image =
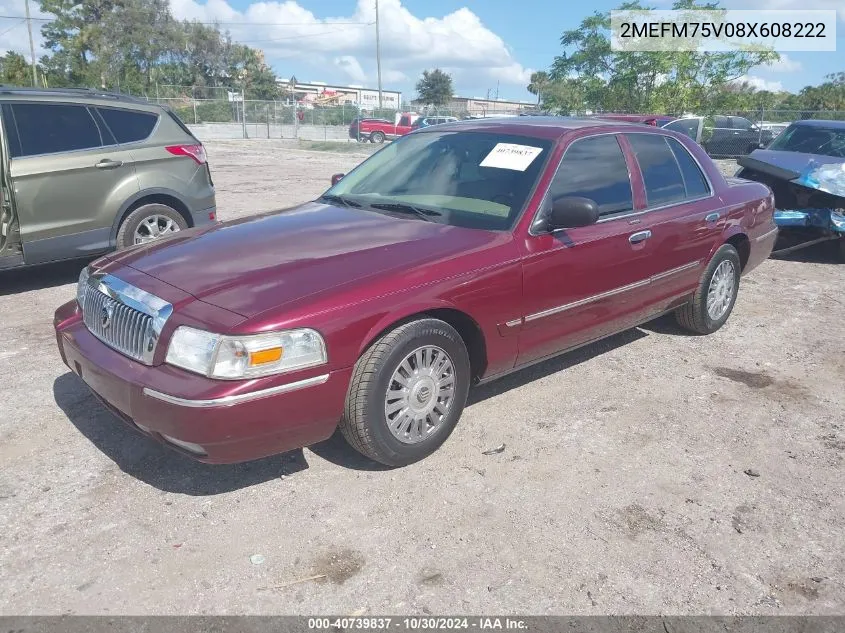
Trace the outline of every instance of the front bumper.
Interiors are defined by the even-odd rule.
[[[333,371],[317,368],[284,378],[274,377],[275,385],[265,381],[219,381],[193,375],[167,365],[147,366],[129,359],[98,340],[85,327],[76,308],[76,301],[72,301],[58,309],[54,321],[59,351],[65,363],[112,412],[135,429],[192,458],[207,463],[233,463],[247,461],[314,444],[331,436],[341,416],[352,368]]]

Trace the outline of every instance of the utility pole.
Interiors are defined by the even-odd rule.
[[[376,20],[375,18],[376,34],[377,72],[378,78],[378,97],[379,109],[381,110],[383,106],[382,99],[382,84],[381,67],[380,44],[380,34],[379,11],[379,5],[378,0],[375,0],[375,4]]]
[[[32,31],[32,22],[30,17],[29,0],[25,0],[25,10],[28,29],[29,41],[31,56],[33,88],[38,86],[35,52]]]

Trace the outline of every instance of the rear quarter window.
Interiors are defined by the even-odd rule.
[[[667,141],[676,159],[681,170],[686,191],[687,198],[691,198],[705,196],[710,193],[710,189],[705,177],[695,160],[681,143],[674,139],[667,137]]]
[[[152,113],[112,108],[97,108],[98,111],[118,143],[122,144],[136,142],[144,140],[150,136],[158,121],[158,116]]]

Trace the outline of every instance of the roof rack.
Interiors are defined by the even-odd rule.
[[[130,95],[89,88],[41,88],[14,86],[4,84],[0,84],[0,94],[34,94],[57,95],[85,95],[99,98],[134,103],[151,104],[155,103],[144,99]]]

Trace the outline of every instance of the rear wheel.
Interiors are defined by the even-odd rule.
[[[709,334],[721,328],[730,316],[735,303],[739,288],[741,264],[737,249],[730,244],[724,244],[716,252],[705,270],[698,287],[691,301],[675,311],[677,322],[687,330],[700,334]]]
[[[425,458],[439,448],[452,432],[464,408],[470,383],[470,365],[466,346],[457,331],[445,322],[435,319],[421,319],[400,326],[384,335],[360,357],[354,368],[340,429],[347,441],[357,450],[369,458],[388,466],[404,466]]]
[[[188,228],[188,223],[180,213],[171,207],[160,203],[144,204],[131,212],[124,220],[120,226],[117,236],[117,248],[127,248],[135,245],[147,243],[176,232]]]
[[[371,142],[373,143],[380,144],[384,143],[385,139],[385,133],[378,131],[371,133]]]

